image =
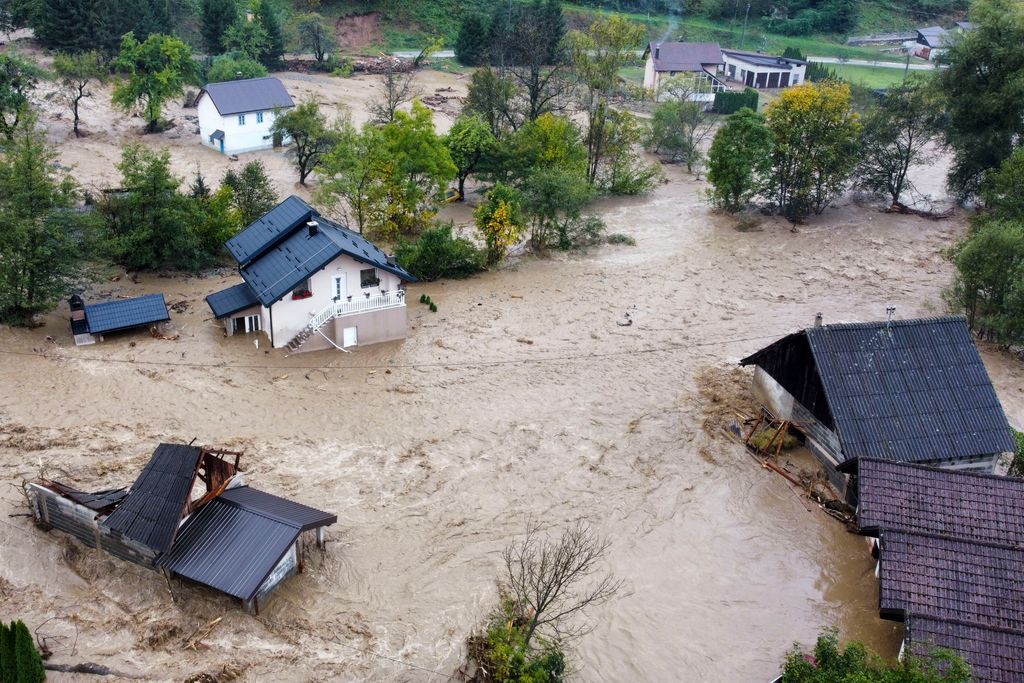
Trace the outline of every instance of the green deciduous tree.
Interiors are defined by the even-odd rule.
[[[708,158],[708,179],[712,184],[711,196],[713,204],[731,211],[739,211],[756,194],[760,180],[769,169],[772,140],[772,136],[764,121],[764,117],[749,109],[744,108],[729,117],[716,135],[710,147]]]
[[[0,319],[7,323],[27,324],[35,313],[48,310],[67,294],[79,279],[82,254],[90,218],[71,209],[77,198],[77,187],[70,176],[59,174],[54,170],[57,153],[47,146],[45,132],[37,127],[34,116],[29,115],[20,122],[0,161],[0,263]]]
[[[457,119],[444,140],[445,145],[457,170],[458,189],[460,200],[464,199],[466,178],[478,171],[488,155],[493,154],[497,146],[497,141],[484,119],[478,115],[468,115],[464,114]]]
[[[817,639],[812,658],[797,645],[787,655],[781,679],[782,683],[865,683],[869,681],[881,683],[969,683],[972,679],[970,668],[960,656],[948,650],[939,650],[921,655],[909,653],[897,664],[888,664],[860,643],[852,643],[844,647],[840,646],[837,632],[833,630],[825,633]]]
[[[578,176],[586,183],[587,177],[587,151],[582,143],[579,129],[570,119],[546,113],[522,126],[509,141],[511,151],[507,169],[509,174],[516,182],[521,183],[537,170],[556,168]]]
[[[152,34],[141,44],[130,32],[122,40],[121,51],[115,63],[116,68],[127,74],[127,78],[116,85],[113,92],[113,103],[128,112],[141,104],[148,132],[157,131],[163,105],[169,99],[182,95],[186,84],[199,83],[199,65],[193,58],[191,48],[178,38],[160,34]]]
[[[247,163],[239,173],[229,168],[223,177],[222,184],[232,189],[232,200],[240,215],[241,225],[249,225],[269,211],[277,205],[278,199],[261,161],[257,160]]]
[[[533,0],[512,6],[511,23],[506,20],[506,11],[500,4],[496,6],[491,32],[497,55],[494,59],[517,86],[516,91],[523,101],[516,105],[523,120],[533,120],[544,113],[563,109],[567,90],[564,77],[568,65],[563,40],[565,33],[565,23],[560,0]]]
[[[932,96],[933,91],[922,84],[915,82],[890,88],[879,104],[864,117],[860,149],[860,158],[856,169],[857,185],[868,190],[887,194],[894,205],[899,203],[904,191],[913,191],[913,185],[908,177],[909,167],[926,163],[933,157],[928,151],[932,136],[932,122],[937,106]]]
[[[295,107],[276,116],[273,126],[273,132],[278,135],[291,138],[293,146],[294,162],[299,174],[299,183],[305,185],[307,178],[320,164],[324,156],[338,140],[338,132],[336,127],[329,124],[324,114],[320,111],[319,104],[313,101],[301,102]]]
[[[29,105],[29,93],[35,88],[41,73],[36,65],[14,53],[0,54],[0,132],[7,141],[11,141],[22,117]]]
[[[971,197],[978,192],[986,172],[997,167],[1007,158],[1024,134],[1024,50],[1024,10],[1013,0],[978,0],[972,8],[971,19],[975,27],[952,45],[943,59],[949,68],[936,71],[934,82],[936,90],[944,101],[946,118],[943,128],[946,140],[953,151],[954,159],[949,178],[950,189],[962,198]]]
[[[227,48],[224,42],[224,35],[227,29],[238,21],[239,16],[237,0],[201,0],[199,16],[200,20],[200,30],[203,41],[203,45],[208,54],[215,55],[224,52]]]
[[[318,64],[322,65],[329,54],[338,47],[333,28],[319,13],[307,13],[299,15],[293,20],[293,24],[298,50],[304,52],[311,52]]]
[[[256,78],[267,76],[268,71],[262,64],[248,57],[245,53],[237,52],[231,52],[214,58],[207,74],[207,82],[218,82]]]
[[[773,201],[778,211],[792,220],[800,220],[813,213],[821,213],[845,187],[856,163],[861,125],[851,107],[849,87],[845,84],[827,82],[820,84],[805,83],[785,90],[766,109],[766,121],[773,138],[771,170],[766,178],[764,194]]]
[[[476,70],[471,77],[464,109],[465,113],[477,114],[486,121],[496,137],[501,138],[505,132],[517,129],[519,122],[513,111],[513,102],[517,89],[510,79],[497,71],[485,66]]]
[[[54,57],[53,67],[57,80],[60,98],[70,110],[73,116],[73,129],[76,137],[80,135],[80,106],[83,99],[92,97],[93,93],[89,87],[93,84],[103,84],[109,79],[110,73],[106,63],[99,51],[92,51],[73,54],[59,54]]]
[[[648,145],[650,149],[670,163],[685,163],[688,171],[693,171],[700,163],[703,157],[702,145],[714,130],[715,117],[706,107],[705,103],[680,98],[668,100],[657,104],[652,114]]]
[[[1017,221],[1024,221],[1024,146],[1015,150],[1002,164],[998,170],[988,173],[981,188],[981,195],[986,209],[993,215],[999,218]]]
[[[513,187],[498,183],[487,194],[486,201],[479,204],[474,213],[475,223],[486,244],[486,259],[488,265],[495,265],[503,259],[508,249],[518,243],[526,229],[526,220],[523,208],[523,196]]]
[[[657,163],[649,163],[640,154],[640,146],[647,133],[645,127],[637,117],[628,111],[614,109],[609,112],[606,119],[605,159],[599,168],[597,186],[600,190],[616,195],[637,195],[649,192],[663,175],[661,168]]]

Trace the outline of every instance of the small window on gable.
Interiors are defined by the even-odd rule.
[[[257,112],[256,117],[256,122],[259,123],[263,123],[264,121],[264,113],[262,112]]]
[[[238,114],[238,124],[243,127],[246,123],[246,118],[244,114],[240,114],[239,116]]]
[[[307,279],[295,287],[292,293],[292,300],[310,298],[312,294],[310,287],[310,280]]]
[[[380,282],[375,268],[371,268],[367,269],[362,269],[360,272],[361,287],[366,288],[378,286]]]

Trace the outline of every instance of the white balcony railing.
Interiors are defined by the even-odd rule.
[[[305,329],[313,333],[332,319],[357,314],[405,306],[405,291],[399,289],[367,296],[360,294],[328,304],[311,318]]]

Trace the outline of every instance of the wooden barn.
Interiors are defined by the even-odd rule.
[[[897,321],[819,325],[791,334],[741,360],[741,366],[756,366],[753,389],[770,419],[783,423],[799,434],[824,467],[832,484],[845,493],[847,480],[844,470],[856,457],[875,458],[986,473],[1016,449],[1012,431],[963,317],[941,317]]]

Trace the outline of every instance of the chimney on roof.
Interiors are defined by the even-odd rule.
[[[319,231],[319,226],[318,222],[314,220],[307,221],[308,235],[309,237],[313,237],[317,235]]]
[[[821,327],[823,322],[823,317],[821,312],[817,312],[815,316],[814,321],[814,327]]]
[[[660,46],[656,46],[655,49],[654,58],[659,60],[660,56]]]

